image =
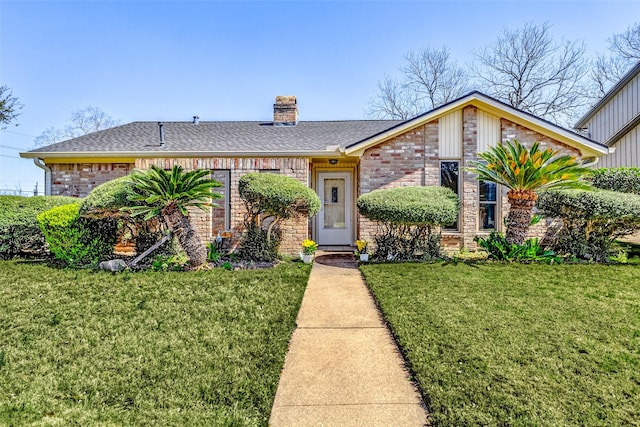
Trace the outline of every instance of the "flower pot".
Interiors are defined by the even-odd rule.
[[[360,256],[360,261],[367,262],[369,261],[369,254],[367,253],[366,253],[358,255]]]
[[[313,259],[313,254],[303,254],[302,257],[302,259],[305,264],[309,264],[312,263]]]

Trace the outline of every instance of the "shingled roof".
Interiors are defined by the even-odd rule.
[[[352,121],[302,121],[293,126],[275,126],[270,122],[240,121],[227,121],[213,122],[201,121],[197,124],[190,122],[163,122],[164,146],[160,145],[159,126],[157,122],[135,122],[100,131],[22,153],[23,157],[53,157],[57,155],[101,153],[115,155],[172,154],[204,154],[229,155],[282,153],[317,154],[323,152],[335,152],[339,146],[343,148],[384,131],[402,122],[389,120],[356,120]]]

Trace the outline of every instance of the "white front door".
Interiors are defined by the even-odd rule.
[[[320,172],[318,175],[318,184],[317,188],[319,197],[321,201],[321,209],[317,219],[318,231],[317,242],[321,245],[352,245],[352,209],[353,203],[352,196],[351,173],[347,172]]]

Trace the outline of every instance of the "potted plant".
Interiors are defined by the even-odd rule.
[[[304,239],[302,243],[302,251],[300,255],[302,259],[305,264],[310,264],[312,261],[315,253],[319,245],[315,241],[308,239]]]
[[[367,250],[368,243],[367,241],[363,239],[364,240],[357,240],[356,243],[357,250],[356,248],[355,255],[359,256],[360,260],[365,262],[369,260],[369,254]]]

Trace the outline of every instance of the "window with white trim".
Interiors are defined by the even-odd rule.
[[[460,161],[455,160],[440,161],[440,185],[451,189],[455,194],[459,196],[460,178]],[[446,230],[459,230],[459,219],[454,223],[443,228]]]
[[[211,211],[212,231],[215,236],[219,231],[222,232],[230,229],[230,170],[211,170],[211,177],[222,184],[222,186],[213,188],[213,192],[222,196],[222,198],[214,199],[213,202],[216,206],[212,206]]]
[[[479,189],[478,193],[479,197],[479,230],[496,230],[497,206],[497,184],[492,182],[484,181],[479,181]]]

